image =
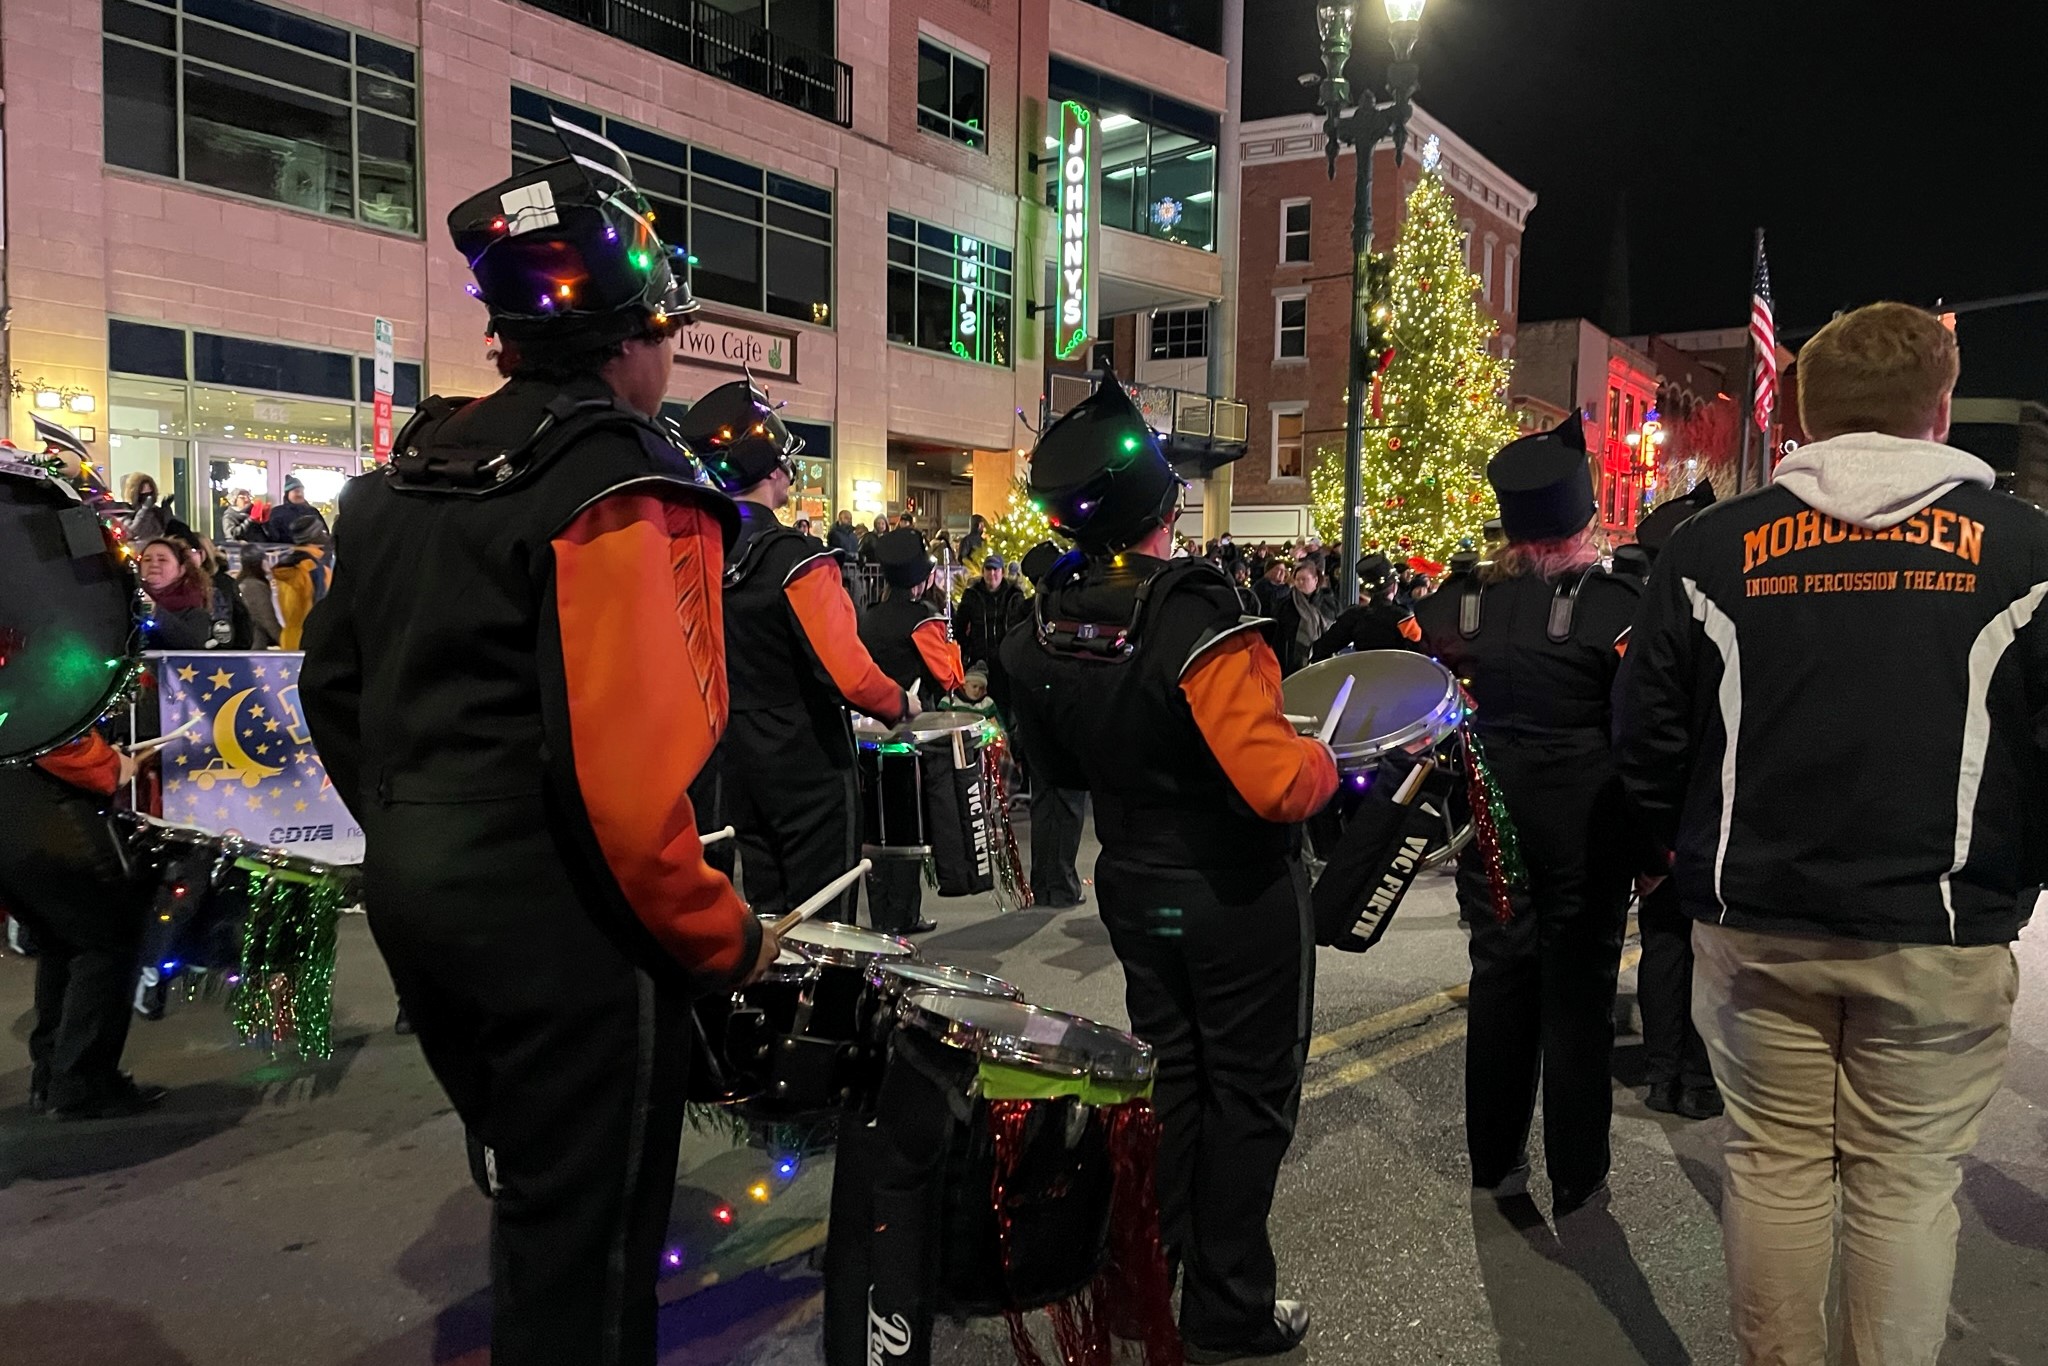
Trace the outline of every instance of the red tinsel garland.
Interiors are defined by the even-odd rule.
[[[1074,1296],[1046,1307],[1061,1366],[1112,1366],[1111,1334],[1139,1343],[1144,1366],[1183,1366],[1184,1357],[1172,1307],[1154,1185],[1159,1127],[1148,1100],[1101,1108],[1113,1178],[1108,1257],[1092,1283]],[[1007,1182],[1021,1160],[1025,1128],[1033,1108],[1047,1102],[998,1100],[987,1103],[995,1161],[990,1193],[996,1209],[1001,1258],[1006,1274],[1010,1266],[1010,1224],[1006,1202]],[[1047,1366],[1021,1312],[1006,1311],[1005,1320],[1018,1366]]]

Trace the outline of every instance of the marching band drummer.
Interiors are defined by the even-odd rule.
[[[1556,429],[1511,442],[1488,465],[1507,542],[1491,562],[1452,578],[1416,612],[1428,649],[1463,682],[1474,703],[1472,721],[1518,834],[1529,886],[1513,895],[1513,919],[1498,921],[1482,853],[1475,842],[1461,858],[1457,896],[1470,932],[1470,1018],[1465,1067],[1466,1126],[1473,1185],[1506,1200],[1526,1188],[1526,1147],[1540,1081],[1544,1112],[1544,1147],[1555,1216],[1583,1206],[1605,1188],[1610,1162],[1612,1012],[1631,878],[1642,858],[1618,833],[1627,829],[1610,738],[1610,697],[1640,593],[1637,580],[1603,570],[1594,540],[1595,498],[1578,417]]]
[[[1313,643],[1312,661],[1320,661],[1346,650],[1358,651],[1418,648],[1423,635],[1413,613],[1393,600],[1399,579],[1385,555],[1376,553],[1362,558],[1358,570],[1362,601],[1338,615],[1327,631]]]
[[[335,789],[364,827],[368,921],[432,1070],[482,1150],[477,1179],[492,1193],[493,1360],[499,1366],[652,1366],[656,1353],[656,1280],[677,1167],[693,991],[737,986],[775,960],[779,945],[703,857],[687,792],[726,722],[719,615],[723,548],[736,517],[726,498],[694,481],[684,457],[655,423],[690,302],[614,145],[563,124],[571,156],[521,173],[455,206],[448,223],[502,344],[503,386],[479,400],[428,399],[398,439],[392,464],[350,482],[334,586],[310,616],[300,689],[308,722]]]
[[[738,504],[742,527],[725,560],[724,631],[733,720],[719,754],[726,817],[736,828],[743,883],[752,906],[763,916],[781,915],[857,862],[859,809],[855,750],[846,707],[891,724],[916,716],[920,705],[876,665],[860,637],[858,619],[834,555],[777,518],[789,503],[801,439],[790,432],[764,394],[748,378],[720,386],[705,394],[677,424],[711,476]],[[817,918],[853,923],[856,893],[849,891]]]
[[[934,706],[944,695],[963,689],[966,681],[958,646],[952,641],[947,617],[923,598],[937,568],[919,531],[903,526],[878,538],[875,555],[887,585],[882,601],[869,608],[860,624],[859,637],[881,669],[900,687],[917,690],[917,696]],[[870,919],[875,930],[896,934],[918,934],[938,929],[937,923],[921,916],[923,869],[921,861],[906,859],[879,860],[867,879]],[[927,806],[942,793],[934,780],[923,785]]]
[[[1096,879],[1103,919],[1125,970],[1131,1027],[1158,1052],[1155,1100],[1163,1131],[1157,1178],[1163,1241],[1183,1275],[1180,1325],[1189,1361],[1213,1362],[1288,1352],[1308,1333],[1308,1306],[1276,1297],[1278,1273],[1266,1224],[1279,1168],[1291,1142],[1308,1039],[1314,963],[1307,880],[1293,826],[1328,802],[1339,780],[1333,753],[1317,739],[1299,736],[1281,712],[1279,662],[1225,573],[1203,559],[1168,560],[1181,483],[1144,418],[1112,375],[1047,430],[1032,455],[1031,486],[1056,529],[1078,546],[1040,582],[1034,630],[1013,632],[1002,646],[1035,782],[1091,790],[1102,847]]]

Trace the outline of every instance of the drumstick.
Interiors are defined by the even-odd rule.
[[[720,829],[703,835],[700,840],[700,845],[706,847],[734,837],[736,833],[736,828],[730,824]]]
[[[872,868],[872,861],[864,858],[855,866],[835,879],[811,897],[777,921],[773,927],[778,936],[786,933],[817,913]]]
[[[1401,805],[1408,805],[1413,803],[1423,780],[1426,768],[1425,764],[1418,763],[1411,769],[1394,796],[1394,803]]]
[[[187,721],[171,731],[162,734],[157,737],[135,743],[127,747],[127,751],[131,756],[140,757],[164,746],[199,724],[203,720],[202,716],[196,714]]]
[[[1355,676],[1346,676],[1324,720],[1318,738],[1326,745],[1330,744],[1344,713],[1355,682]]]

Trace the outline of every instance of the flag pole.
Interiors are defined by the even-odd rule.
[[[1751,459],[1757,382],[1757,354],[1751,315],[1755,307],[1759,265],[1762,259],[1764,230],[1759,226],[1755,231],[1750,290],[1745,309],[1745,370],[1746,374],[1745,401],[1741,415],[1742,444],[1737,473],[1736,492],[1740,494],[1746,491]],[[1760,489],[1764,481],[1760,479],[1758,485]]]

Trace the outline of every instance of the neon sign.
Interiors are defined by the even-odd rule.
[[[1057,358],[1070,359],[1089,341],[1092,330],[1089,247],[1090,193],[1094,180],[1093,128],[1090,110],[1072,101],[1063,101],[1060,110],[1059,174],[1060,246],[1055,342]]]
[[[954,335],[950,347],[955,354],[968,359],[983,360],[988,359],[979,343],[982,287],[981,276],[981,245],[974,237],[958,236],[956,242]]]

